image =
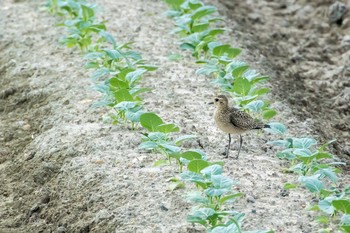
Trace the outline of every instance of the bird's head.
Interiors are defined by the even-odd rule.
[[[214,104],[218,107],[227,107],[228,105],[228,100],[226,96],[224,95],[219,95],[215,97],[214,100]]]

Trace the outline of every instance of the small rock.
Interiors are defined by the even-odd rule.
[[[22,129],[26,131],[29,131],[31,129],[31,125],[27,124],[26,124],[22,126]]]
[[[44,194],[41,199],[41,203],[46,204],[50,202],[50,198],[49,194]]]
[[[35,152],[32,151],[27,153],[24,155],[24,160],[27,161],[32,160],[30,159],[34,158]]]
[[[247,199],[246,197],[247,202],[251,203],[255,203],[255,199],[251,196],[247,196]]]
[[[66,233],[67,231],[67,229],[65,227],[61,226],[57,228],[57,233]]]
[[[40,207],[39,204],[35,204],[35,205],[31,207],[30,212],[31,214],[39,211]]]
[[[162,205],[161,204],[160,209],[164,211],[168,211],[168,208],[166,206]]]
[[[328,18],[329,16],[329,22],[331,23],[335,23],[340,26],[341,26],[343,22],[343,18],[347,10],[347,6],[343,3],[338,1],[334,3],[329,7],[329,9],[328,14],[329,12]]]

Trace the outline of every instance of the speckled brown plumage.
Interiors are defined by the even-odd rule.
[[[250,130],[256,129],[260,129],[265,128],[269,126],[255,120],[248,114],[238,109],[233,107],[229,107],[229,105],[227,97],[223,95],[219,95],[213,100],[216,106],[216,110],[214,116],[215,122],[218,128],[225,132],[229,134],[229,143],[228,148],[226,152],[226,157],[228,157],[230,146],[231,137],[230,134],[236,134],[240,135],[240,146],[238,156],[242,145],[242,138],[241,134],[242,134]]]

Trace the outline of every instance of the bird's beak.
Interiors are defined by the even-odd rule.
[[[210,102],[207,104],[213,105],[214,103],[215,102]]]

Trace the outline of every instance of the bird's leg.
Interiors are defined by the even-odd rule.
[[[240,152],[242,145],[243,141],[243,137],[240,135],[239,134],[240,138],[240,143],[238,153],[237,158],[238,160]]]
[[[228,158],[230,149],[231,139],[231,135],[229,134],[228,133],[229,137],[229,141],[226,152],[225,158]]]

